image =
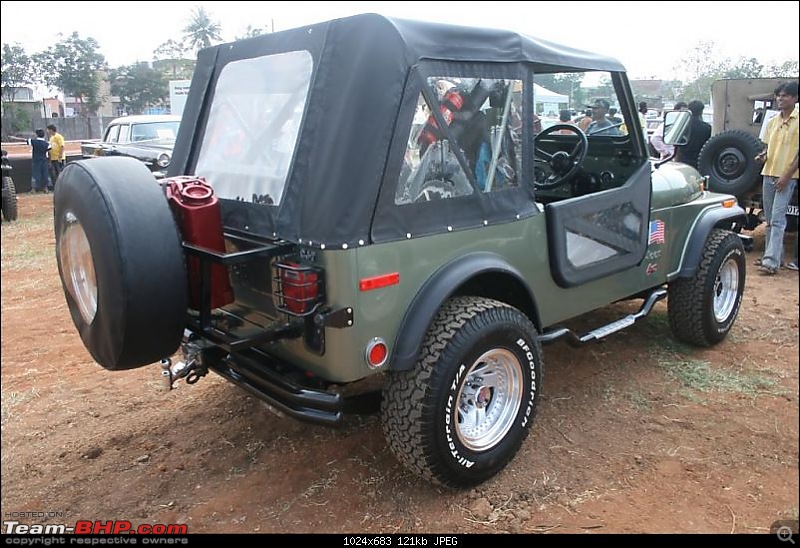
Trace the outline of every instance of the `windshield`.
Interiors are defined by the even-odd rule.
[[[296,51],[231,62],[224,66],[217,82],[195,171],[212,185],[220,198],[277,206],[282,199],[299,132],[312,74],[313,62],[309,51]]]
[[[164,122],[159,122],[136,124],[132,125],[130,138],[131,142],[137,142],[154,140],[175,141],[178,132],[180,121],[166,121]]]

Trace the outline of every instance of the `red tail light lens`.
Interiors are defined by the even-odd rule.
[[[285,312],[299,316],[307,315],[313,311],[321,300],[322,292],[320,287],[321,279],[320,273],[314,269],[289,263],[277,263],[279,285],[277,293],[279,298],[279,308]]]

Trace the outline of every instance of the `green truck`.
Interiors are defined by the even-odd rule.
[[[738,315],[745,286],[745,254],[733,227],[745,218],[734,197],[707,191],[704,177],[689,165],[650,163],[625,69],[617,60],[509,32],[403,20],[368,14],[330,21],[201,50],[166,180],[157,181],[144,165],[130,158],[101,158],[68,164],[54,194],[56,250],[66,300],[79,334],[94,359],[109,371],[158,364],[167,386],[182,378],[193,384],[212,370],[292,418],[333,426],[371,395],[379,395],[383,429],[389,447],[403,464],[426,479],[451,487],[473,486],[494,476],[513,458],[531,429],[542,388],[543,346],[561,339],[577,346],[599,340],[642,319],[665,297],[673,336],[703,347],[723,342]],[[623,123],[606,120],[602,101],[595,104],[595,122],[584,131],[573,125],[555,125],[537,133],[534,124],[534,84],[540,74],[590,73],[610,80]],[[564,327],[566,320],[628,298],[641,303],[637,311],[581,334]],[[668,143],[686,143],[688,113],[671,113],[666,120]],[[218,220],[193,216],[200,204],[219,206]],[[176,208],[178,188],[188,200]]]

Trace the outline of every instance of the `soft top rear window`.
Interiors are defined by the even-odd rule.
[[[307,51],[302,50],[230,62],[222,70],[217,81],[196,168],[195,173],[206,178],[220,198],[270,205],[280,205],[294,153],[310,84],[313,67],[312,55]]]

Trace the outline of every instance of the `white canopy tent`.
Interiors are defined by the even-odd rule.
[[[567,106],[570,98],[566,95],[559,94],[549,90],[535,83],[534,84],[534,110],[546,119],[553,119],[552,121],[557,122],[557,118],[559,111]]]
[[[535,83],[534,84],[534,103],[544,103],[567,104],[569,103],[569,96],[560,94],[551,91]]]

